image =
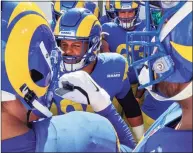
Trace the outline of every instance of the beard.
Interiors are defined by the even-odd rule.
[[[154,86],[154,90],[159,92],[164,95],[164,96],[169,98],[174,96],[178,94],[181,90],[181,84],[183,83],[174,83],[164,82],[164,81],[159,83],[155,85]]]

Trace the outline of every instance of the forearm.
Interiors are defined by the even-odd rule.
[[[137,89],[135,96],[135,98],[141,98],[143,95],[145,91],[145,89]]]
[[[135,135],[137,140],[139,140],[142,136],[144,132],[143,118],[142,115],[141,110],[139,104],[135,98],[133,94],[132,89],[130,89],[126,96],[124,98],[120,99],[118,99],[118,101],[122,107],[125,113],[125,115],[127,118],[128,122],[132,128],[133,131]]]
[[[133,149],[136,145],[136,143],[129,128],[122,118],[121,117],[117,112],[114,106],[112,105],[114,104],[110,104],[107,108],[99,112],[96,112],[100,115],[103,116],[109,120],[111,122],[115,129],[117,133],[121,144],[125,145]]]
[[[110,52],[109,46],[107,42],[103,39],[102,41],[101,50],[100,48],[101,53],[106,52]]]

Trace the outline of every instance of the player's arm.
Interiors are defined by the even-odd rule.
[[[116,97],[118,101],[122,107],[123,109],[128,122],[132,128],[133,131],[136,136],[137,139],[139,140],[142,136],[144,132],[144,128],[142,115],[141,110],[139,104],[136,99],[134,95],[131,86],[130,88],[130,84],[128,76],[128,64],[129,63],[125,62],[125,69],[123,78],[122,87],[121,86],[120,91],[116,96]]]
[[[106,41],[107,40],[102,39],[101,51],[100,49],[101,53],[106,52],[110,52],[109,45]]]
[[[97,112],[96,113],[102,116],[103,116],[109,120],[114,127],[116,131],[121,144],[125,145],[133,149],[135,148],[136,144],[131,132],[127,125],[121,117],[117,112],[113,104],[111,103],[108,107],[101,111]]]
[[[83,104],[90,104],[95,112],[108,119],[114,127],[116,131],[121,144],[125,145],[131,148],[134,148],[136,144],[131,132],[127,125],[123,120],[119,114],[117,112],[114,106],[111,102],[110,97],[107,92],[103,89],[91,78],[89,74],[83,71],[77,71],[71,73],[65,74],[60,78],[59,83],[59,88],[56,90],[57,94],[63,98],[67,99]]]
[[[139,103],[140,103],[140,99],[143,95],[145,91],[145,89],[137,89],[135,96],[135,97],[138,102]]]

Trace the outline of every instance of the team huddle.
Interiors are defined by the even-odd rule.
[[[17,2],[1,1],[1,23],[2,27],[1,42],[1,69],[2,87],[1,91],[2,99],[1,103],[2,111],[2,152],[192,152],[192,48],[192,2],[184,1],[135,1],[125,0],[114,1],[106,0],[105,5],[106,15],[102,16],[99,8],[94,2],[78,1],[56,1],[50,2],[52,7],[52,21],[48,21],[44,13],[35,2]],[[145,20],[139,17],[141,6],[145,8],[144,14]]]

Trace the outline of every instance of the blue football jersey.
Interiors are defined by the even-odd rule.
[[[107,16],[108,15],[104,15],[100,17],[99,20],[100,24],[103,25],[105,23],[111,22]]]
[[[103,24],[102,27],[102,31],[107,33],[110,35],[104,35],[104,40],[108,43],[110,51],[111,52],[115,52],[120,54],[127,58],[131,59],[131,48],[127,49],[130,51],[127,53],[126,46],[126,34],[128,31],[122,28],[116,21],[116,19],[115,18],[115,22],[111,22]],[[136,52],[135,51],[134,57],[135,59],[139,59],[139,58],[143,57],[143,47],[139,46],[135,46],[134,48]],[[138,83],[136,75],[133,69],[131,68],[129,68],[129,76],[131,84]],[[145,27],[145,23],[143,20],[135,27],[134,31],[143,31]],[[141,37],[134,36],[134,40],[141,40]]]
[[[1,146],[2,152],[35,152],[36,148],[36,137],[34,132],[31,128],[28,132],[22,135],[21,135],[11,138],[4,140],[1,141]]]
[[[148,116],[154,120],[155,120],[163,113],[168,109],[171,104],[173,104],[173,101],[168,101],[162,102],[155,99],[154,99],[148,91],[146,91],[145,94],[144,100],[142,105],[141,108],[144,113]]]
[[[130,85],[128,75],[127,76],[128,70],[128,64],[125,58],[122,56],[118,54],[114,53],[100,53],[97,58],[97,62],[93,71],[90,75],[94,79],[96,83],[102,87],[104,89],[105,89],[110,96],[111,100],[115,97],[118,99],[120,99],[124,98],[130,89]],[[79,104],[62,98],[54,94],[54,103],[51,108],[51,111],[55,114],[62,114],[70,112],[75,110],[84,111],[89,111],[93,112],[90,106],[90,105]]]
[[[143,137],[140,141],[137,146],[133,151],[134,152],[192,152],[192,131],[190,130],[176,130],[174,129],[176,125],[181,117],[182,113],[182,111],[180,107],[177,103],[173,103],[152,125],[146,132]]]
[[[116,21],[116,19],[115,18],[115,22],[111,22],[103,24],[102,27],[102,31],[107,33],[110,35],[106,35],[105,34],[104,39],[109,45],[110,52],[115,52],[120,54],[126,56],[126,34],[128,31],[122,28]],[[133,31],[143,31],[145,27],[145,22],[142,20],[135,28]],[[138,54],[141,48],[139,47],[141,46],[135,46],[135,49],[139,56],[142,56]],[[141,40],[141,37],[137,38],[136,36],[134,39],[135,40]]]

